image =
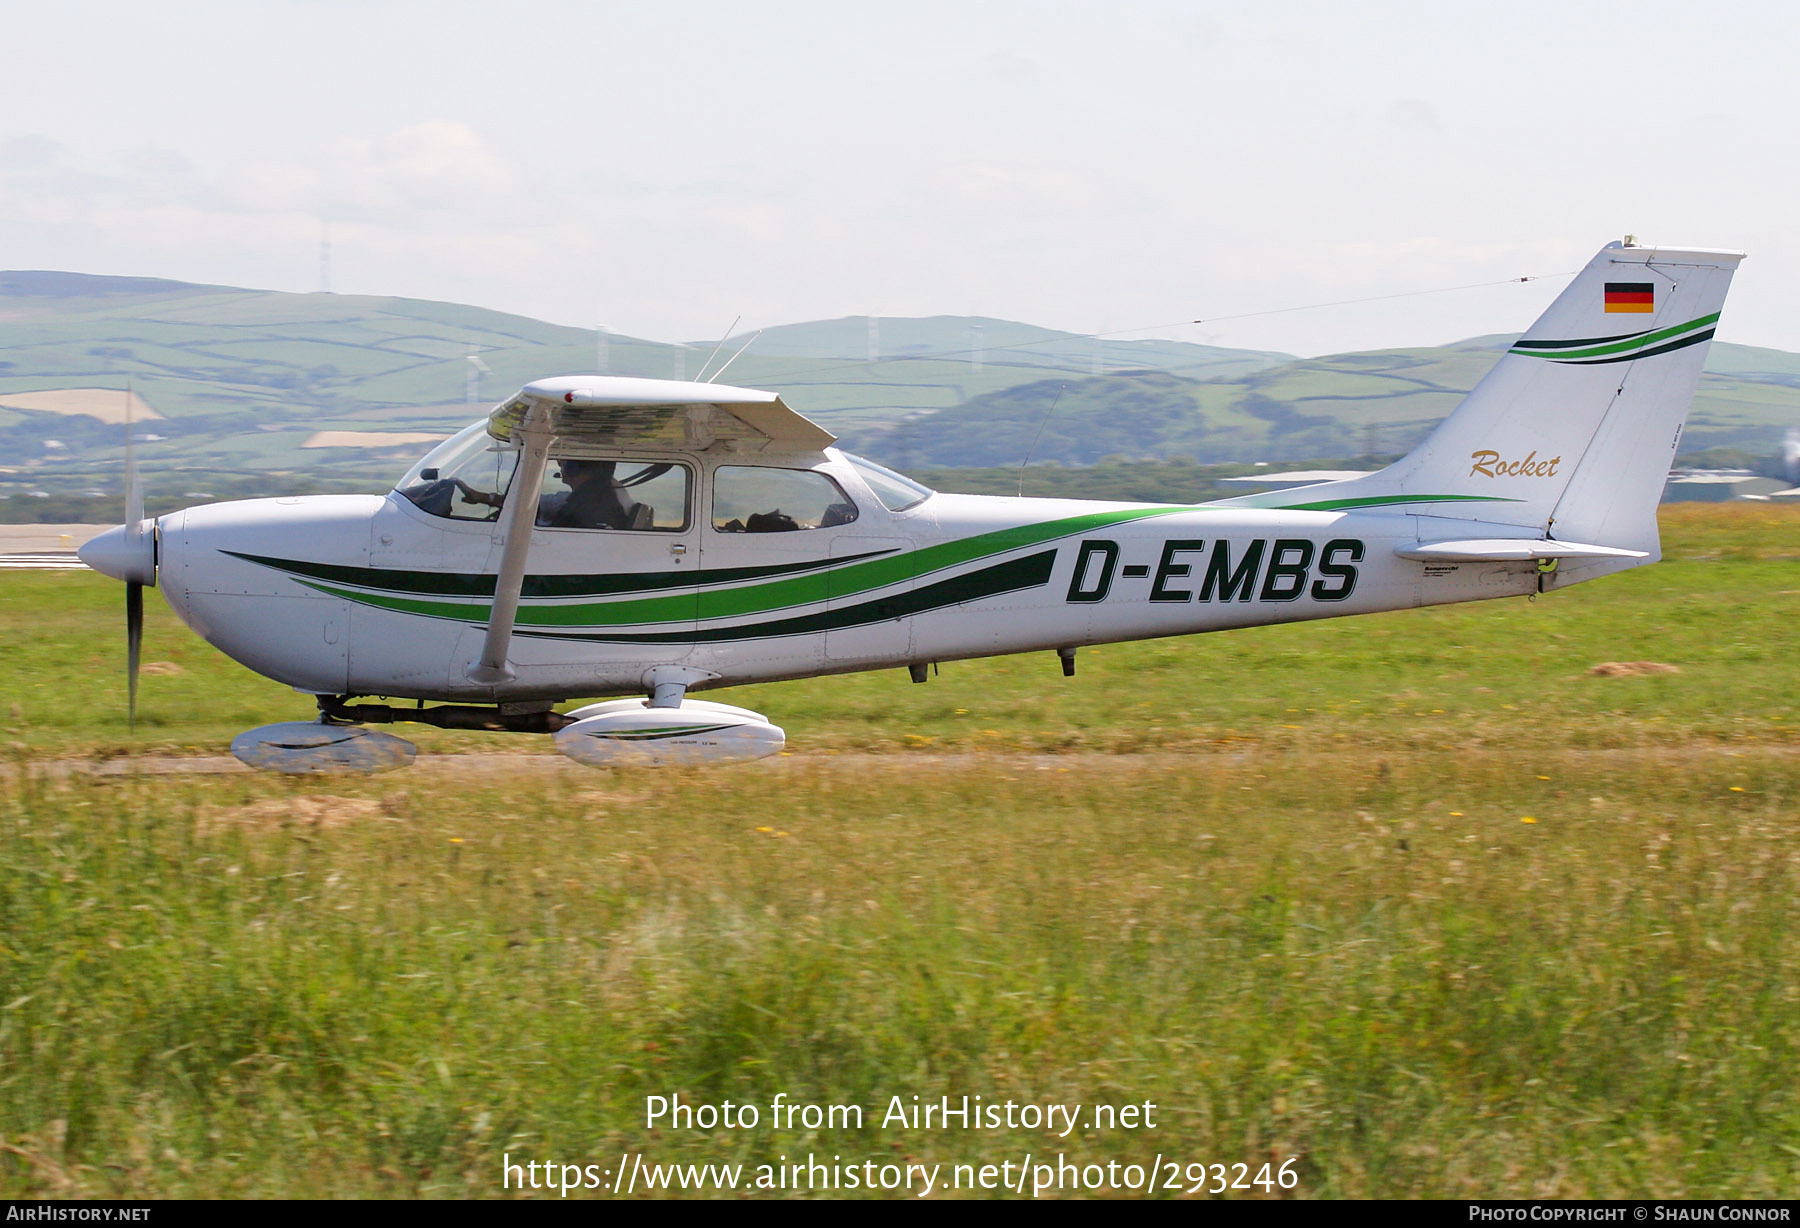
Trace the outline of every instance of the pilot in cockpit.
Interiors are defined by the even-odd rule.
[[[630,526],[630,514],[615,478],[616,463],[611,461],[565,459],[558,461],[560,479],[570,488],[566,491],[547,494],[540,498],[536,520],[538,527],[622,529]]]
[[[535,520],[538,527],[580,528],[624,528],[629,526],[630,516],[614,475],[616,464],[610,461],[564,459],[556,462],[557,476],[569,489],[541,495]],[[506,499],[502,493],[479,490],[457,477],[453,482],[464,500],[470,503],[501,509]]]

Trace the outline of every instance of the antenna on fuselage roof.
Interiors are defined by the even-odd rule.
[[[711,383],[717,380],[731,364],[749,348],[764,330],[759,330],[746,341],[742,347],[737,351],[705,382]]]
[[[731,335],[742,318],[740,313],[733,321],[724,334],[716,344],[695,376],[696,382],[707,382],[702,379],[706,370],[725,342]]]

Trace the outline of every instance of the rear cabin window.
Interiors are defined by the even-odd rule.
[[[712,521],[715,531],[733,533],[784,532],[825,528],[853,522],[858,516],[857,507],[837,482],[819,471],[747,466],[722,466],[714,473]]]

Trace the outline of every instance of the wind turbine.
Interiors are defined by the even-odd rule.
[[[480,403],[480,376],[485,373],[491,373],[491,368],[478,356],[477,347],[471,344],[466,359],[468,366],[466,380],[466,402],[471,405]]]

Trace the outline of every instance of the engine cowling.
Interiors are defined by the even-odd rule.
[[[565,714],[578,719],[555,734],[557,750],[580,763],[598,767],[644,767],[690,765],[719,765],[752,761],[778,752],[785,746],[785,732],[758,713],[724,704],[686,699],[679,708],[652,708],[646,700],[626,699],[590,705]]]

